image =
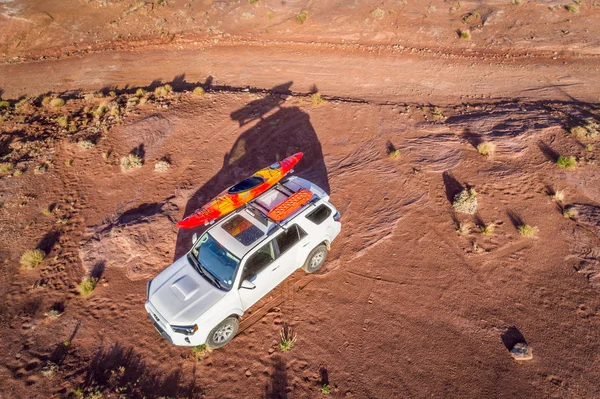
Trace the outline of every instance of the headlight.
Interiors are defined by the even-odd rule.
[[[198,326],[196,325],[192,325],[194,326],[171,326],[171,329],[175,332],[180,333],[186,335],[192,335],[198,330]]]

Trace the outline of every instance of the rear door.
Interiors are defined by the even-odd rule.
[[[249,257],[244,264],[241,279],[240,281],[248,280],[255,285],[254,289],[239,288],[238,290],[244,311],[249,308],[273,289],[277,286],[282,279],[282,272],[277,254],[274,239],[270,241]]]
[[[282,272],[282,280],[288,277],[304,263],[309,249],[308,247],[310,243],[307,233],[297,224],[293,224],[274,238],[276,243],[279,255],[278,262],[281,266]]]

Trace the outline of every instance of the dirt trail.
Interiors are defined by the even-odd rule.
[[[600,84],[600,71],[593,60],[576,58],[527,57],[507,59],[500,57],[456,57],[432,54],[420,55],[403,52],[384,51],[380,54],[359,50],[330,49],[298,44],[294,46],[263,45],[259,46],[239,45],[218,45],[204,48],[160,49],[99,53],[57,60],[0,66],[0,87],[5,98],[67,90],[96,90],[108,86],[146,86],[157,79],[168,83],[181,74],[189,82],[204,83],[208,76],[213,76],[213,84],[241,87],[270,88],[282,82],[294,81],[293,91],[308,92],[315,87],[326,96],[352,98],[383,103],[394,102],[451,104],[509,98],[536,100],[561,100],[591,102],[600,101],[597,88]]]

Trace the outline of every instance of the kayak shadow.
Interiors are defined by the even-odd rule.
[[[294,169],[294,174],[311,181],[330,194],[330,189],[322,149],[315,130],[311,123],[309,115],[296,106],[286,106],[286,101],[292,93],[290,89],[292,81],[272,88],[263,98],[252,101],[230,114],[232,120],[238,121],[240,128],[252,122],[256,123],[239,136],[230,150],[224,155],[222,169],[194,193],[186,205],[183,217],[187,217],[227,188],[248,177],[259,170],[298,152],[303,152],[304,156]],[[193,233],[202,234],[206,229],[205,225],[190,229],[179,229],[175,251],[175,259],[181,257],[191,248]]]

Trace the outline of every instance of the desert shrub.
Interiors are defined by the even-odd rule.
[[[472,12],[474,13],[469,13],[462,18],[463,22],[468,24],[475,23],[480,19],[480,14],[477,12]]]
[[[22,175],[23,174],[23,170],[17,169],[19,170],[16,170],[13,174],[14,177],[18,177]]]
[[[44,163],[43,163],[39,165],[34,169],[34,174],[43,174],[47,172],[48,168],[48,164]]]
[[[194,95],[199,97],[203,97],[205,93],[205,90],[200,86],[198,86],[194,88],[193,93]]]
[[[69,159],[65,161],[65,166],[67,167],[71,167],[72,165],[73,160]]]
[[[398,159],[400,156],[401,155],[399,150],[397,149],[390,149],[387,154],[390,159]]]
[[[570,12],[577,13],[579,12],[579,7],[576,5],[567,5],[566,4],[565,9]]]
[[[108,104],[104,102],[98,106],[94,112],[94,115],[99,117],[105,114],[109,109]]]
[[[36,250],[31,250],[27,251],[21,256],[20,261],[21,266],[27,269],[33,269],[42,263],[46,255],[43,250],[38,249],[34,249]]]
[[[477,210],[478,206],[477,192],[472,188],[468,189],[465,189],[455,196],[453,204],[453,208],[457,211],[470,214],[474,214]]]
[[[120,159],[121,160],[120,165],[122,170],[125,171],[129,171],[135,168],[140,168],[143,166],[143,162],[141,158],[138,156],[134,154],[130,154]]]
[[[48,208],[46,208],[42,210],[42,214],[46,216],[50,216],[52,213],[52,211]]]
[[[56,119],[57,124],[62,127],[65,128],[68,126],[68,117],[64,115],[60,116],[59,115]]]
[[[321,388],[321,393],[324,395],[329,395],[331,393],[331,389],[330,385],[326,384],[323,384]]]
[[[321,94],[318,92],[311,94],[311,100],[312,104],[316,106],[321,105],[324,101]]]
[[[41,373],[44,377],[48,379],[52,379],[58,370],[58,365],[52,362],[48,361],[46,365],[42,368]]]
[[[524,224],[517,227],[519,232],[523,237],[532,238],[536,237],[539,231],[538,227],[537,227]]]
[[[170,166],[170,164],[169,162],[165,160],[161,160],[161,161],[156,162],[154,166],[154,171],[161,172],[167,172]]]
[[[469,30],[465,30],[461,29],[460,31],[459,29],[459,35],[460,39],[464,39],[467,40],[471,38],[471,33]]]
[[[48,106],[50,103],[52,99],[52,97],[49,97],[47,96],[42,99],[41,104],[44,106]]]
[[[484,224],[480,226],[479,227],[481,233],[485,235],[492,235],[495,229],[495,224],[491,223],[488,224]]]
[[[373,10],[369,13],[375,18],[379,18],[380,19],[384,17],[385,16],[385,12],[384,10],[380,8],[377,8]]]
[[[592,152],[594,149],[594,145],[590,144],[587,144],[585,148],[586,151],[588,152]]]
[[[512,4],[515,5],[519,5],[521,4],[521,0],[512,0]]]
[[[145,96],[147,92],[146,90],[142,88],[138,88],[136,91],[135,95],[139,98],[141,98]]]
[[[457,233],[461,235],[466,236],[470,234],[470,224],[468,223],[458,223],[455,228]]]
[[[587,134],[587,129],[586,129],[582,126],[576,126],[569,129],[570,133],[574,136],[581,139],[582,138],[586,138]]]
[[[268,11],[267,14],[267,18],[269,19],[273,19],[274,17],[274,12],[272,11]]]
[[[258,2],[258,0],[248,0],[248,2],[251,6],[252,5]]]
[[[79,292],[81,296],[88,296],[93,292],[96,287],[98,280],[97,278],[91,277],[85,277],[79,285]]]
[[[210,352],[210,349],[204,344],[198,346],[192,347],[192,353],[198,362]]]
[[[557,166],[558,166],[564,169],[572,169],[576,167],[577,165],[577,161],[575,157],[573,156],[559,156],[559,157],[556,162]]]
[[[495,151],[496,145],[490,142],[483,142],[478,145],[477,146],[477,151],[482,155],[487,156],[492,155]]]
[[[65,100],[61,98],[54,98],[50,100],[49,105],[54,108],[58,108],[61,107],[65,105]]]
[[[58,319],[62,314],[59,310],[55,309],[53,309],[49,311],[45,313],[44,312],[44,316],[50,319]]]
[[[4,101],[0,101],[0,109],[6,109],[10,108],[10,103],[8,101],[2,100]]]
[[[92,141],[85,139],[77,142],[77,145],[81,148],[85,150],[88,150],[94,147],[95,145]]]
[[[166,84],[165,85],[157,87],[154,91],[154,94],[159,97],[162,97],[167,95],[172,92],[172,88],[170,85]]]
[[[306,11],[302,11],[295,15],[295,21],[299,24],[303,24],[306,20],[308,16],[308,12]]]
[[[4,173],[12,171],[14,167],[14,164],[10,162],[4,162],[0,163],[0,173]]]
[[[288,351],[293,348],[297,338],[296,334],[292,330],[292,328],[288,326],[284,326],[280,332],[280,342],[279,347],[282,352]]]

